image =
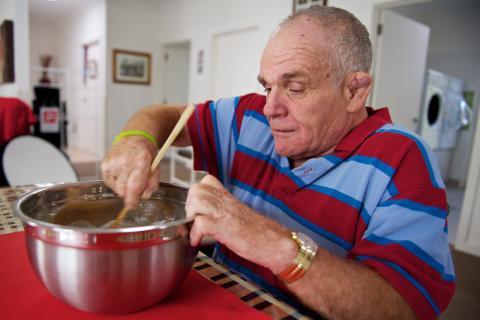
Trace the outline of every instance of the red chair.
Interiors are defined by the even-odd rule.
[[[30,107],[24,102],[16,98],[12,98],[0,97],[0,160],[2,159],[5,146],[9,141],[18,136],[24,135],[28,135],[31,133],[30,128],[37,120]],[[0,166],[0,186],[4,186],[8,185],[3,171],[3,167]]]

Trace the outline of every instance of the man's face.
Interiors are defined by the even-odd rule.
[[[259,81],[264,86],[267,97],[267,101],[263,111],[270,123],[277,153],[301,163],[310,158],[331,152],[333,148],[345,134],[346,120],[346,102],[341,93],[340,85],[336,84],[331,70],[327,52],[323,49],[328,40],[318,26],[307,20],[303,20],[282,28],[271,38],[264,51],[261,59]]]

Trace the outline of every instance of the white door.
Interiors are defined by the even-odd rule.
[[[189,86],[189,76],[190,46],[189,42],[184,42],[182,43],[178,43],[165,45],[164,50],[164,60],[165,64],[163,81],[164,95],[163,103],[168,104],[188,104]]]
[[[82,74],[82,80],[83,84],[80,87],[80,107],[77,111],[78,118],[77,127],[78,149],[90,153],[99,157],[99,143],[100,145],[98,122],[98,115],[101,111],[101,100],[99,94],[98,69],[98,64],[100,60],[100,50],[98,41],[88,45],[88,49],[86,55],[86,67],[85,74]]]
[[[103,126],[98,115],[102,113],[103,103],[99,93],[99,82],[98,78],[100,58],[100,50],[98,42],[93,42],[82,47],[84,63],[83,70],[74,70],[69,72],[67,102],[68,130],[68,147],[77,150],[91,158],[100,159],[101,150],[101,137],[100,126]]]
[[[378,47],[376,53],[374,88],[372,96],[372,106],[378,108],[388,105],[394,123],[416,132],[418,127],[424,87],[424,83],[430,28],[417,22],[386,9],[381,12],[381,33],[377,39]]]
[[[172,43],[164,46],[164,66],[163,83],[164,97],[162,102],[165,104],[184,105],[190,103],[189,98],[189,84],[190,62],[190,42],[180,42],[178,43]],[[165,158],[170,158],[170,182],[173,183],[182,184],[184,181],[176,177],[176,156],[179,155],[178,148],[172,146],[168,151]],[[185,166],[188,171],[193,169],[192,165],[188,166]],[[184,164],[184,162],[180,162],[180,166]],[[190,176],[194,176],[194,174],[190,174]]]
[[[211,98],[215,99],[231,97],[253,92],[258,92],[261,88],[256,80],[259,72],[259,63],[262,50],[262,39],[259,27],[248,27],[250,28],[239,29],[217,34],[213,36],[212,59],[212,83]]]
[[[468,174],[467,184],[462,207],[459,224],[457,231],[457,236],[455,242],[455,248],[462,251],[475,255],[480,257],[480,209],[480,179],[480,126],[477,124],[474,138],[472,154],[469,167]]]

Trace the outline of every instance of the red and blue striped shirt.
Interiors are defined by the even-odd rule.
[[[432,151],[417,135],[392,125],[387,108],[374,111],[369,108],[369,117],[340,141],[332,154],[310,159],[299,167],[291,169],[288,159],[277,154],[268,121],[262,112],[266,97],[256,94],[198,104],[188,124],[194,150],[194,168],[204,170],[217,177],[234,196],[250,207],[290,229],[308,234],[322,248],[347,259],[354,259],[372,268],[388,280],[407,301],[420,319],[434,319],[447,307],[455,289],[455,276],[448,243],[446,218],[447,206],[445,189]],[[231,269],[254,281],[282,299],[289,300],[288,292],[283,284],[268,270],[239,257],[225,247],[217,245],[214,258]]]

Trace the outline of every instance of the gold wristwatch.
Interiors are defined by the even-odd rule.
[[[315,256],[316,252],[318,248],[317,244],[309,237],[306,234],[293,232],[291,234],[292,240],[296,243],[298,247],[298,251],[297,255],[290,266],[283,271],[277,274],[277,277],[286,283],[291,283],[301,278],[309,268]]]

